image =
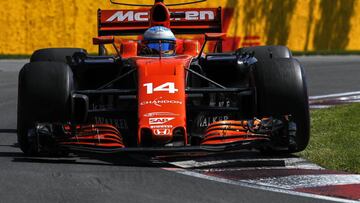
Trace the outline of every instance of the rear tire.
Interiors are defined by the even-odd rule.
[[[17,120],[18,142],[22,151],[27,154],[32,155],[37,154],[37,148],[33,146],[29,139],[28,132],[34,128],[36,123],[41,122],[63,122],[70,119],[71,105],[71,92],[74,88],[73,74],[69,66],[63,63],[55,62],[33,62],[25,65],[21,70],[19,74],[18,99],[18,113]]]
[[[44,49],[40,49],[35,51],[32,55],[30,59],[30,63],[31,62],[50,61],[55,62],[60,62],[67,63],[67,61],[66,57],[69,56],[73,56],[73,54],[79,52],[87,54],[87,52],[85,49],[77,48],[46,48]]]

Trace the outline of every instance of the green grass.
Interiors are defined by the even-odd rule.
[[[328,169],[332,169],[357,173],[360,173],[360,103],[338,106],[327,109],[313,110],[311,113],[311,138],[310,143],[306,150],[298,154],[301,156]]]

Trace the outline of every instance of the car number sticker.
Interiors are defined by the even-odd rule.
[[[178,89],[175,88],[175,83],[171,82],[167,82],[165,83],[160,85],[156,87],[154,87],[153,83],[146,83],[142,85],[145,87],[146,87],[146,93],[149,94],[153,94],[154,92],[158,92],[162,91],[163,92],[167,92],[171,94],[178,92]]]

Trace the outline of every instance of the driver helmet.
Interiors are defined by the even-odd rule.
[[[144,38],[142,42],[143,47],[142,54],[145,55],[154,55],[161,54],[161,56],[170,56],[175,55],[176,43],[176,39],[174,35],[170,29],[162,26],[154,26],[145,31],[144,36]]]

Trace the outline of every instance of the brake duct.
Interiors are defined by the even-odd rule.
[[[284,126],[282,121],[271,118],[256,119],[250,120],[243,120],[239,121],[233,120],[218,121],[210,124],[206,130],[203,140],[201,141],[201,145],[223,145],[230,144],[238,142],[255,141],[270,141],[270,138],[274,131],[277,131]]]
[[[36,147],[38,152],[45,151],[56,151],[56,149],[64,147],[76,147],[99,148],[104,148],[117,149],[125,147],[121,133],[118,130],[115,126],[108,124],[99,124],[81,125],[73,126],[60,124],[56,124],[40,123],[35,127],[35,133],[31,133],[30,140],[33,146]]]
[[[88,147],[112,148],[124,148],[123,138],[117,128],[112,125],[108,124],[93,124],[89,125],[80,125],[75,127],[75,133],[72,133],[72,128],[69,126],[64,126],[64,130],[65,134],[64,137],[57,138],[57,142],[61,145],[87,146]]]

